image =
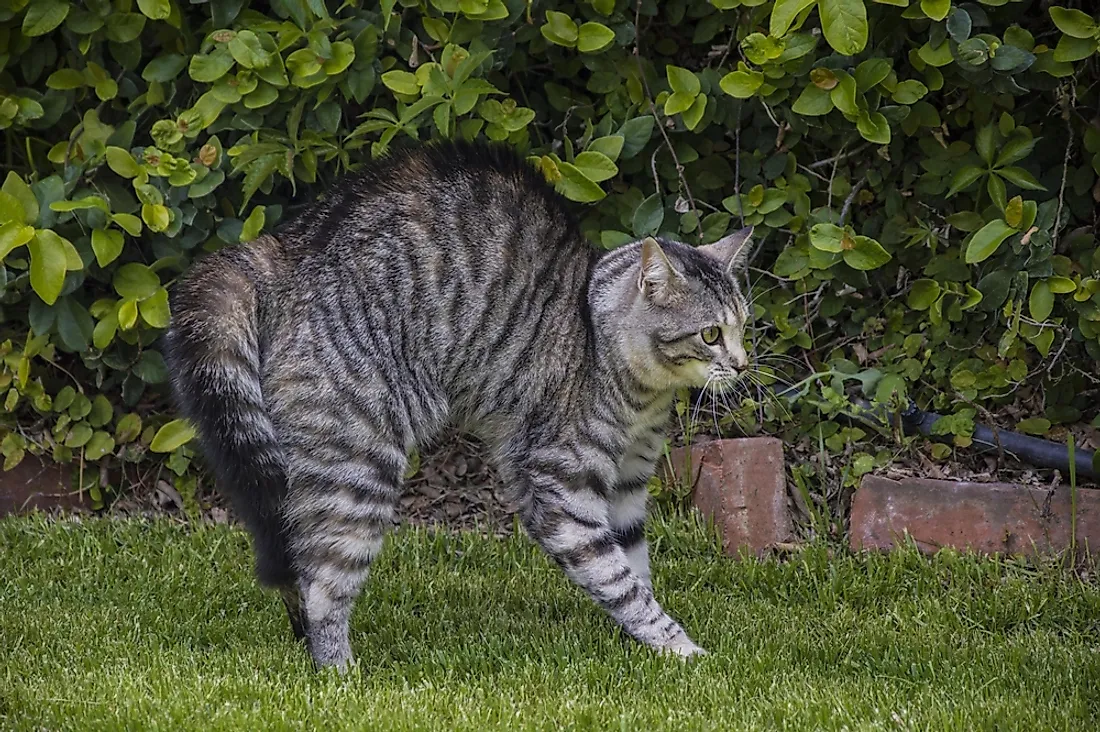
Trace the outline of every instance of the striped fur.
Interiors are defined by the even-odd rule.
[[[702,651],[654,599],[644,535],[646,486],[662,444],[674,388],[729,382],[747,363],[741,340],[749,310],[732,274],[744,257],[749,229],[703,248],[650,238],[601,255],[585,242],[566,203],[524,161],[503,147],[451,144],[413,148],[377,161],[271,235],[206,256],[175,285],[166,349],[179,408],[198,425],[205,455],[252,536],[259,580],[280,590],[296,634],[304,638],[317,665],[344,667],[351,661],[348,622],[352,606],[395,513],[408,452],[455,422],[486,440],[501,474],[514,488],[525,528],[574,581],[632,636],[654,648],[689,656]]]

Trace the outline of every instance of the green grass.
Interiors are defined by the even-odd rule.
[[[361,665],[347,678],[313,672],[303,649],[293,642],[280,604],[251,580],[247,541],[238,530],[131,521],[48,522],[41,519],[4,519],[0,532],[0,729],[483,729],[487,728],[684,729],[1097,729],[1100,712],[1100,589],[1058,572],[945,554],[929,561],[913,552],[857,557],[813,547],[786,562],[734,562],[720,556],[706,533],[676,521],[658,522],[653,531],[657,594],[711,654],[692,664],[657,656],[629,642],[521,536],[502,541],[407,530],[392,537],[353,618],[353,644]]]

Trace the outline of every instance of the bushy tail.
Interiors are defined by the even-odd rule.
[[[259,319],[261,288],[273,271],[279,246],[275,238],[263,237],[247,246],[231,247],[208,256],[196,263],[182,280],[173,287],[171,298],[172,323],[165,337],[165,354],[179,410],[196,425],[205,457],[213,469],[220,489],[229,496],[234,510],[252,534],[258,580],[267,585],[289,585],[293,580],[280,508],[286,493],[286,476],[281,451],[261,390],[261,333]]]

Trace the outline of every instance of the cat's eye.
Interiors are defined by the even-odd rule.
[[[712,326],[702,330],[700,334],[703,341],[708,345],[713,345],[717,343],[721,335],[719,327]]]

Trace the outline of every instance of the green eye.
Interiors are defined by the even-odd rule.
[[[708,345],[713,345],[718,342],[721,334],[720,329],[714,326],[711,326],[701,331],[702,340]]]

